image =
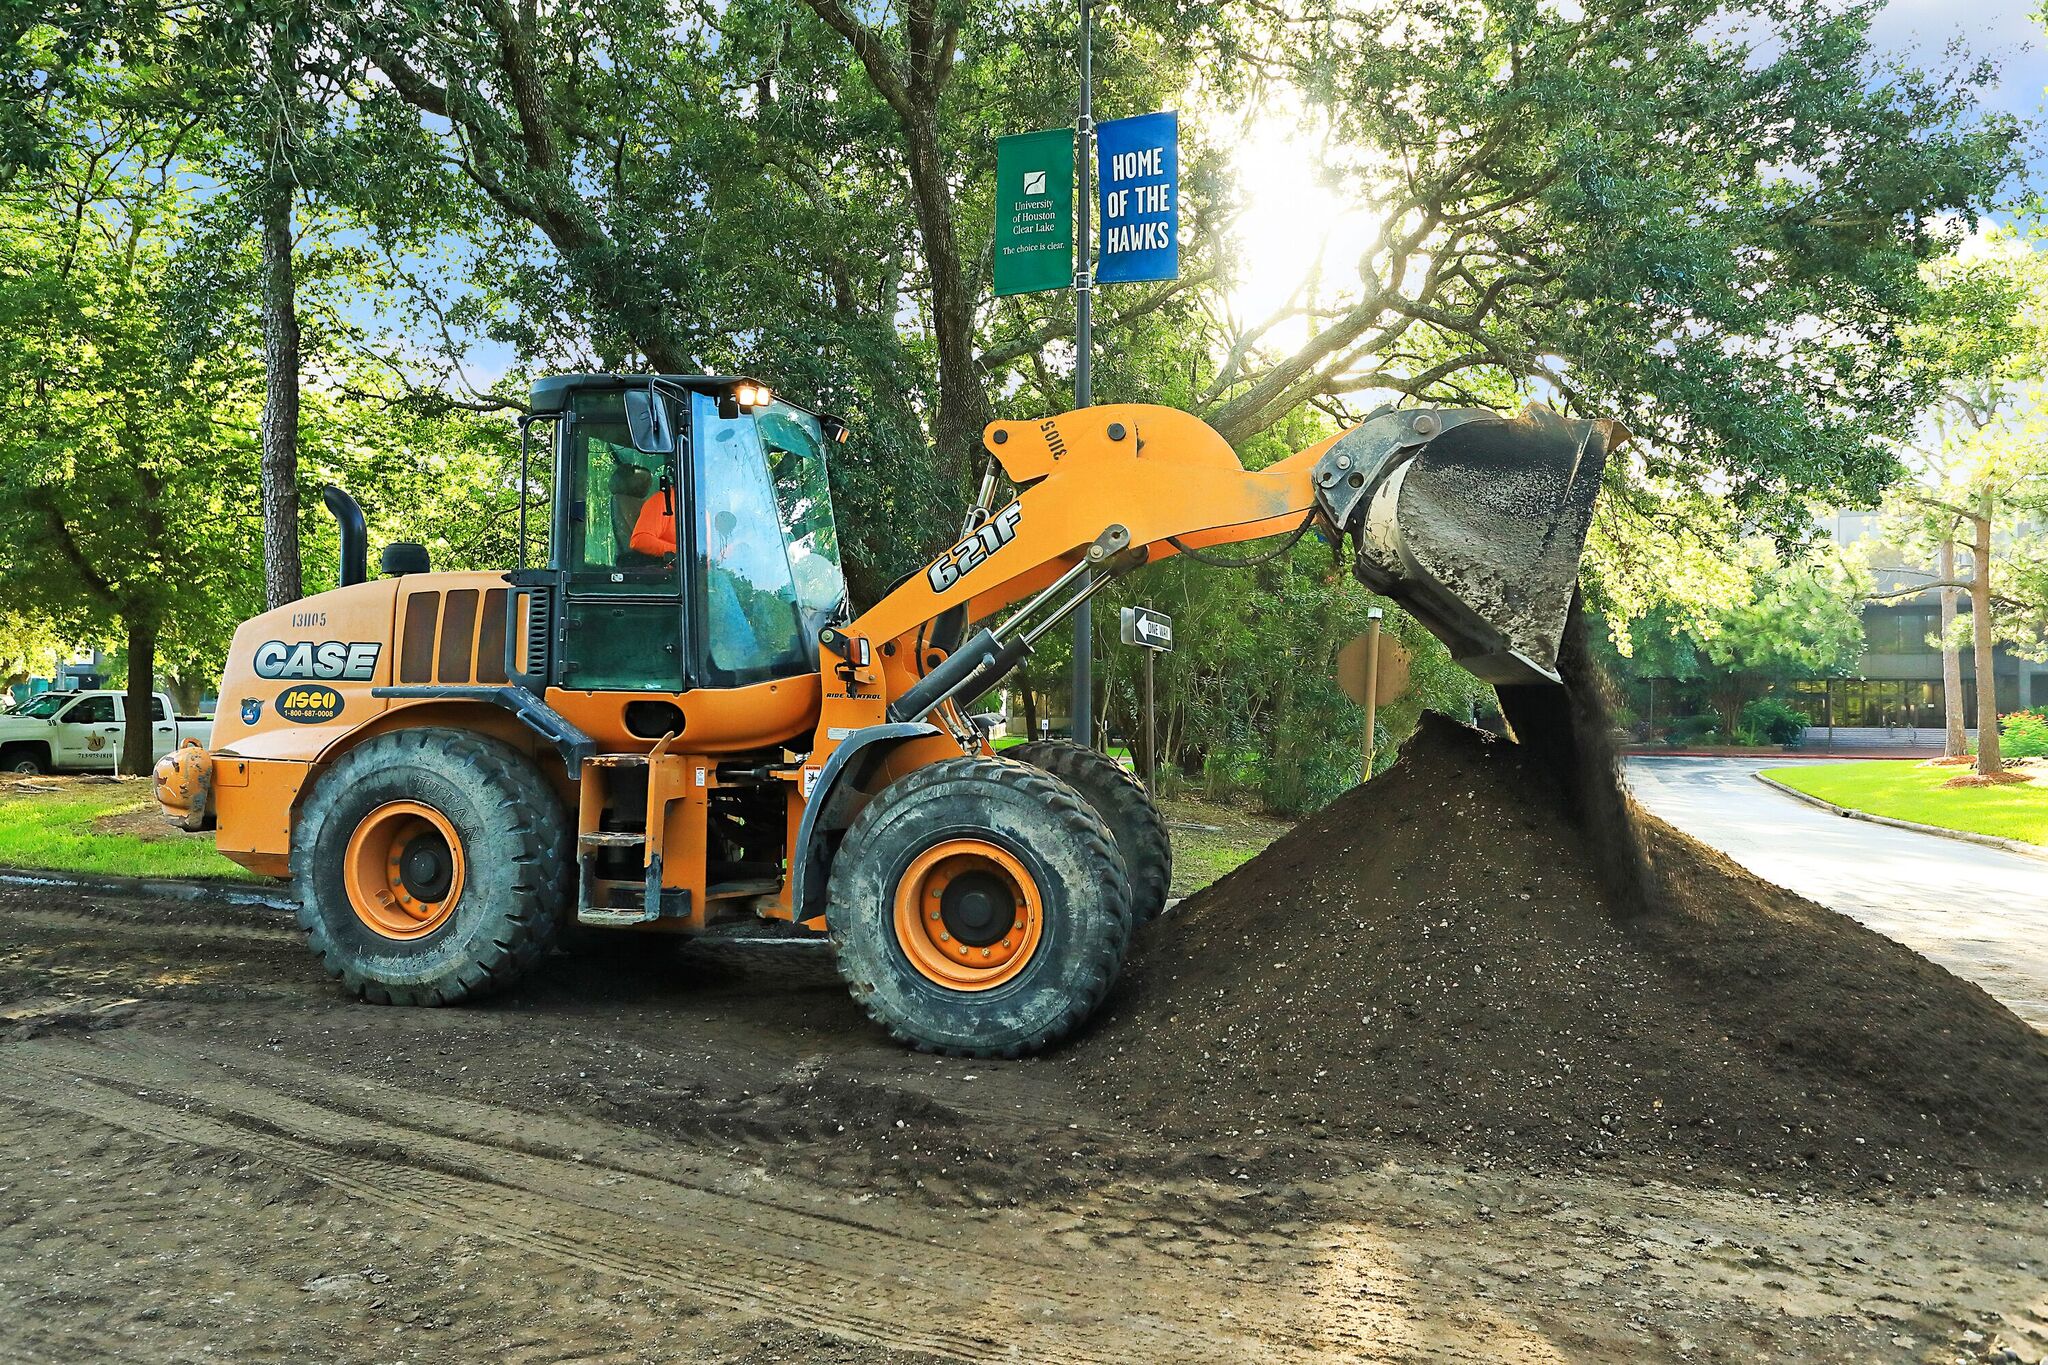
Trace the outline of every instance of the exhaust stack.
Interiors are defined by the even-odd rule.
[[[1314,475],[1320,507],[1356,546],[1354,573],[1366,586],[1397,601],[1448,645],[1455,659],[1483,680],[1500,685],[1556,683],[1558,651],[1606,459],[1628,436],[1616,422],[1567,419],[1537,405],[1512,418],[1484,409],[1412,409],[1380,413],[1341,439],[1318,462]]]
[[[336,519],[339,529],[340,565],[337,586],[346,587],[364,582],[367,577],[367,531],[365,517],[357,501],[347,492],[335,485],[326,485],[323,490],[323,502]]]

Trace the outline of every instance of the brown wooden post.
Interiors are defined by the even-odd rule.
[[[1381,608],[1375,607],[1368,611],[1367,648],[1365,678],[1365,716],[1363,741],[1362,782],[1372,777],[1375,738],[1379,659],[1379,640],[1383,613]]]

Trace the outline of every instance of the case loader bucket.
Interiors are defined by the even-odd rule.
[[[1358,549],[1353,571],[1367,586],[1396,600],[1449,646],[1455,659],[1485,681],[1507,685],[1558,681],[1557,655],[1606,458],[1628,438],[1616,422],[1567,419],[1539,406],[1511,419],[1484,409],[1398,411],[1377,416],[1333,446],[1316,468],[1325,512],[1351,535]]]

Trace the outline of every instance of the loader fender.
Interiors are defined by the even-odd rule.
[[[862,728],[841,741],[824,764],[807,799],[789,864],[793,881],[791,902],[798,923],[822,913],[829,868],[824,858],[826,833],[851,825],[855,797],[873,766],[894,746],[908,740],[940,735],[937,726],[914,721],[879,724]]]

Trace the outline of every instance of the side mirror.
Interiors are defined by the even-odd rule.
[[[673,432],[669,423],[667,408],[651,384],[645,389],[628,389],[623,396],[630,436],[636,450],[646,454],[671,454],[675,448]]]

